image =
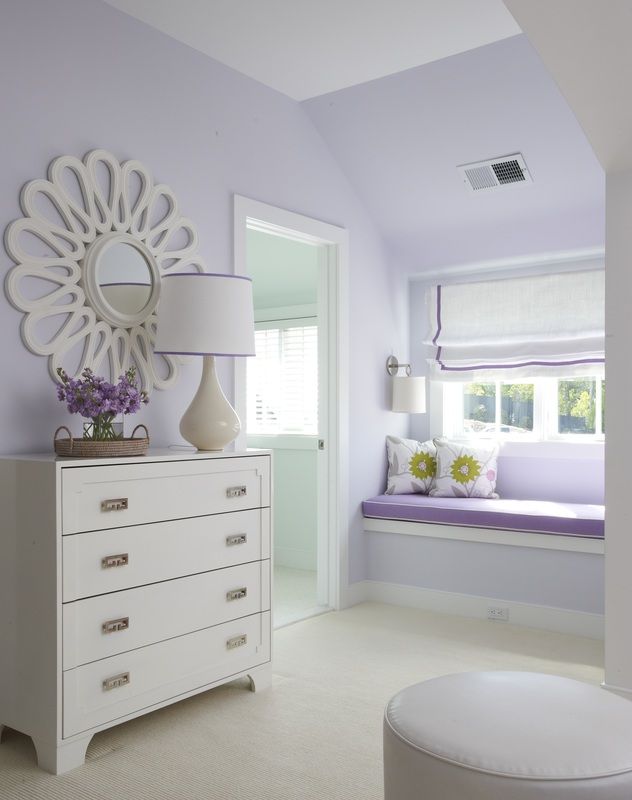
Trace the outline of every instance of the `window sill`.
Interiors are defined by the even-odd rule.
[[[503,439],[463,437],[454,436],[449,439],[474,448],[479,444],[484,447],[494,443],[499,444],[499,454],[504,457],[563,458],[576,458],[604,460],[605,440],[580,441],[576,439],[570,440]]]
[[[488,543],[522,547],[596,554],[604,554],[604,539],[598,539],[542,533],[516,531],[414,522],[410,521],[368,518],[364,517],[364,532],[391,533],[418,536],[438,539]]]

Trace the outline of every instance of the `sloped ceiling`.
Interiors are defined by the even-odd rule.
[[[380,229],[395,259],[409,272],[421,272],[453,264],[602,245],[604,238],[604,173],[573,114],[526,37],[520,35],[394,75],[309,100],[302,104]],[[533,178],[533,184],[509,186],[490,193],[471,194],[464,187],[456,167],[461,164],[516,152],[522,153]]]
[[[105,1],[250,76],[299,100],[315,124],[385,240],[396,266],[418,274],[460,264],[604,245],[604,174],[576,119],[549,73],[501,0],[287,0],[110,0]],[[615,18],[592,0],[508,0],[509,8],[520,7],[525,26],[538,17],[545,32],[550,21],[553,30],[542,46],[560,64],[574,91],[583,92],[584,124],[598,126],[604,101],[617,110],[619,119],[629,120],[631,105],[620,88],[614,93],[591,78],[590,69],[565,61],[564,26],[576,7],[589,50],[594,28],[605,50]],[[473,195],[462,185],[457,165],[522,152],[534,180],[533,184],[506,187],[502,191]],[[627,126],[601,125],[600,131],[629,156]],[[603,53],[615,63],[626,47]],[[609,0],[609,5],[629,5],[629,0]],[[626,36],[624,25],[614,39]]]
[[[516,34],[521,30],[501,0],[105,0],[110,4],[225,64],[297,100],[301,100],[391,74]]]

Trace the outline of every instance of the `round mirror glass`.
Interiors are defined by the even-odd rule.
[[[113,242],[102,250],[98,260],[97,281],[104,299],[114,311],[124,315],[136,315],[146,307],[152,294],[153,284],[153,275],[143,253],[135,246],[127,242]]]

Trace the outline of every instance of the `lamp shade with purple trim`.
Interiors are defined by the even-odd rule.
[[[156,353],[179,355],[255,356],[252,281],[242,276],[207,273],[175,273],[163,277],[157,314],[158,318],[156,342],[154,349]]]

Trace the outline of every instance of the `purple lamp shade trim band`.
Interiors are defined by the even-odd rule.
[[[161,276],[164,280],[173,277],[195,277],[199,278],[208,277],[216,277],[232,279],[244,280],[252,282],[252,278],[246,276],[222,273],[202,273],[196,272],[194,273],[172,273]]]
[[[200,352],[178,351],[160,351],[154,350],[154,353],[158,355],[169,355],[192,356],[205,356],[228,357],[254,357],[256,353],[220,353]]]
[[[135,282],[113,282],[111,283],[106,283],[100,284],[101,287],[124,286],[138,286],[149,287],[153,285],[149,283]]]
[[[440,367],[441,371],[462,372],[466,372],[480,370],[503,369],[509,369],[534,366],[554,367],[571,366],[585,364],[600,364],[605,363],[605,358],[592,358],[557,361],[534,360],[507,364],[491,364],[471,365],[456,367],[446,365],[441,359],[442,346],[436,344],[442,330],[441,317],[441,285],[437,285],[437,304],[436,308],[437,326],[437,330],[432,342],[437,348],[435,359]]]

